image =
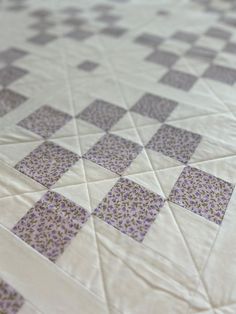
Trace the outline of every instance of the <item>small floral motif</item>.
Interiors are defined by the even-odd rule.
[[[165,124],[163,124],[157,132],[151,139],[147,145],[146,148],[162,153],[167,156],[175,159],[183,163],[187,163],[196,149],[201,140],[201,136],[192,132],[187,131],[183,129],[178,128]]]
[[[226,210],[232,194],[234,187],[232,184],[216,177],[198,169],[189,166],[185,167],[175,185],[170,193],[169,200],[176,204],[185,208],[217,224],[221,224]]]
[[[51,261],[55,262],[58,257],[64,252],[65,248],[71,240],[76,235],[88,218],[89,214],[86,210],[59,194],[51,191],[48,191],[27,213],[14,227],[12,230],[15,234],[43,255],[50,259]]]
[[[164,204],[164,199],[160,196],[150,191],[136,183],[125,178],[120,178],[116,184],[95,210],[93,214],[106,222],[125,234],[140,242],[143,240],[152,223],[153,223],[157,215]]]
[[[112,134],[107,134],[101,138],[83,157],[105,168],[118,174],[122,174],[124,171],[138,155],[142,151],[142,146],[128,140]]]
[[[147,93],[141,97],[138,101],[131,109],[131,111],[133,111],[145,116],[147,116],[151,118],[159,120],[160,122],[164,122],[175,108],[177,106],[177,102],[153,94]]]
[[[65,113],[51,107],[47,105],[45,105],[40,108],[30,115],[18,123],[18,125],[39,135],[46,139],[67,123],[67,122],[71,120],[71,116]]]
[[[108,131],[126,112],[126,110],[122,108],[102,100],[96,100],[92,103],[81,112],[77,117],[97,126],[105,131]]]
[[[19,171],[45,186],[49,188],[73,165],[78,161],[80,157],[76,154],[62,147],[51,142],[44,142],[27,156],[23,160],[16,164],[15,168]]]
[[[0,313],[5,314],[16,314],[20,309],[23,305],[24,301],[24,299],[19,293],[3,280],[0,280]]]

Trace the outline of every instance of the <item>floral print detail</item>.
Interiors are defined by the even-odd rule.
[[[161,122],[164,122],[175,108],[177,106],[177,102],[155,95],[148,93],[147,93],[141,97],[138,101],[131,109],[131,111],[133,111],[145,116],[156,119]]]
[[[153,223],[160,209],[164,204],[164,199],[160,196],[150,191],[136,183],[125,178],[120,178],[120,179],[95,210],[93,214],[127,235],[140,242],[143,240],[152,223]]]
[[[78,161],[80,157],[76,154],[62,147],[51,142],[44,142],[27,156],[23,160],[16,164],[15,168],[19,171],[45,186],[49,188],[73,165]]]
[[[126,112],[126,110],[122,108],[102,100],[96,100],[92,103],[79,114],[78,117],[79,118],[97,126],[105,131],[108,131]]]
[[[87,220],[90,214],[86,210],[59,194],[51,191],[48,191],[27,213],[13,228],[12,231],[19,237],[40,253],[52,261],[55,262],[58,257],[63,253],[66,247],[73,237],[75,237],[79,230]]]
[[[25,299],[8,284],[5,281],[1,280],[0,281],[0,313],[3,314],[16,314],[20,309],[23,306],[24,300]]]
[[[187,163],[196,149],[201,140],[201,136],[192,132],[187,131],[183,129],[178,128],[165,124],[163,124],[157,132],[151,139],[147,145],[146,148],[162,153],[167,156],[175,159],[183,163]]]
[[[65,113],[51,107],[47,105],[45,105],[40,108],[30,115],[18,123],[18,125],[39,135],[46,139],[67,123],[67,122],[71,120],[71,116]]]
[[[232,184],[225,181],[207,173],[198,169],[188,166],[185,167],[176,183],[171,192],[169,198],[170,201],[191,211],[217,224],[221,224],[226,210],[232,194],[234,187]]]
[[[118,174],[122,174],[124,171],[138,155],[141,151],[143,147],[137,144],[113,134],[107,134],[101,138],[83,157],[105,168]]]
[[[6,114],[12,110],[16,108],[27,100],[28,99],[24,96],[9,89],[4,89],[0,91],[0,117],[4,116]]]
[[[29,72],[18,67],[11,65],[7,65],[7,66],[1,69],[0,72],[0,86],[1,84],[4,88],[5,87],[19,79],[28,73]]]

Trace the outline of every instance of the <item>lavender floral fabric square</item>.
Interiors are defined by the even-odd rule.
[[[102,100],[96,100],[92,103],[81,112],[77,117],[96,126],[104,130],[104,131],[108,131],[111,127],[121,119],[126,112],[126,110],[120,107],[107,102]]]
[[[60,179],[61,176],[73,165],[78,161],[80,157],[76,154],[62,147],[51,142],[45,142],[39,146],[21,161],[14,166],[19,171],[45,186],[45,187],[49,188]]]
[[[164,199],[160,196],[150,191],[136,183],[126,178],[121,178],[111,190],[95,210],[93,214],[106,222],[125,234],[140,242],[143,240],[150,227],[155,220],[161,208],[164,204]]]
[[[52,261],[55,262],[58,257],[63,253],[66,247],[73,237],[75,237],[79,230],[87,220],[90,214],[86,210],[59,194],[51,191],[49,191],[36,203],[34,207],[30,209],[24,217],[13,227],[12,231],[19,237],[40,253],[48,258]]]
[[[169,200],[176,204],[189,210],[215,223],[220,225],[222,221],[233,191],[234,187],[231,183],[225,181],[205,172],[198,169],[188,166],[185,167],[172,190],[169,197]]]
[[[167,156],[175,159],[183,163],[187,163],[195,151],[197,147],[201,140],[201,136],[198,134],[182,129],[171,126],[172,125],[163,124],[156,133],[151,139],[147,145],[146,148],[162,153]]]
[[[53,108],[47,105],[46,105],[44,106],[43,106],[27,117],[19,122],[18,125],[39,135],[46,139],[47,138],[48,138],[63,126],[69,121],[73,118],[69,115],[59,110]]]
[[[141,97],[138,101],[131,109],[131,111],[133,111],[145,116],[156,119],[161,122],[164,122],[175,108],[177,106],[177,102],[175,101],[170,100],[166,98],[155,95],[153,94],[147,93]]]
[[[122,174],[125,170],[138,155],[142,151],[142,146],[131,141],[112,134],[107,134],[101,138],[83,157],[105,168],[118,174]]]
[[[0,280],[0,313],[3,314],[16,314],[24,304],[24,298],[12,287],[4,281],[2,280]]]
[[[0,86],[1,84],[4,88],[5,87],[9,85],[22,77],[28,73],[27,71],[18,67],[11,65],[7,65],[7,66],[1,69],[0,72]]]
[[[12,110],[16,108],[27,100],[28,99],[24,96],[9,89],[2,89],[0,92],[0,117],[4,116],[6,114]]]

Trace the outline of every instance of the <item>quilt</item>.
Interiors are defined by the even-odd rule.
[[[0,314],[232,314],[236,313],[236,105],[236,0],[0,0]]]

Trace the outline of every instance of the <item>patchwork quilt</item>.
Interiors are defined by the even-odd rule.
[[[0,0],[0,314],[236,314],[236,94],[236,0]]]

